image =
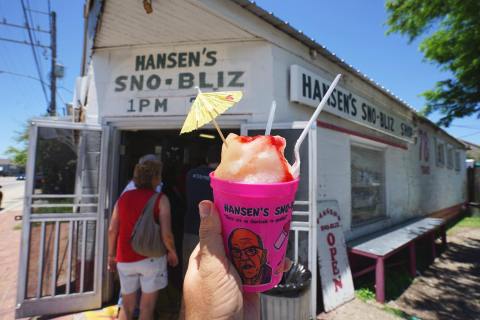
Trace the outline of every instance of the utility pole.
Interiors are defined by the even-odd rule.
[[[56,59],[57,57],[56,52],[57,48],[56,41],[56,12],[52,10],[51,15],[51,71],[50,78],[51,82],[50,87],[51,91],[50,102],[50,106],[48,112],[50,116],[56,116]]]

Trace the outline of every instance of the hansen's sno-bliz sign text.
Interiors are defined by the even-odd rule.
[[[413,137],[413,128],[409,121],[380,107],[357,95],[339,86],[337,86],[330,97],[324,109],[326,111],[348,120],[383,132],[401,139],[410,141]],[[321,100],[331,84],[331,81],[326,80],[314,73],[297,65],[292,65],[290,68],[290,100],[311,106],[316,107]]]

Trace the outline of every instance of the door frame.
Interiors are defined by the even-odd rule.
[[[101,307],[101,273],[103,260],[99,259],[97,253],[102,251],[104,243],[99,231],[103,228],[103,219],[101,219],[104,201],[102,190],[105,184],[104,175],[99,173],[97,200],[97,212],[90,214],[78,214],[69,216],[56,214],[41,214],[37,216],[31,213],[35,172],[35,165],[39,127],[92,131],[101,131],[100,160],[100,170],[105,169],[103,148],[108,145],[108,135],[100,125],[80,123],[44,118],[38,118],[31,121],[29,127],[29,141],[26,174],[25,194],[23,206],[22,227],[22,232],[18,273],[16,313],[14,317],[19,318],[34,315],[40,315],[57,314],[76,311],[86,308],[90,309]],[[38,221],[45,223],[50,222],[55,222],[55,240],[54,257],[57,253],[60,221],[74,221],[83,221],[83,233],[85,237],[86,221],[95,221],[95,245],[97,250],[94,254],[95,261],[93,283],[93,291],[84,293],[76,293],[55,295],[47,297],[40,297],[41,289],[37,288],[36,298],[26,298],[27,290],[27,277],[30,247],[30,232],[31,222]],[[43,274],[43,253],[39,265],[39,269]],[[41,237],[43,238],[46,224],[42,224]],[[56,268],[58,261],[58,255],[54,259]],[[69,238],[71,234],[72,225],[70,224]],[[85,242],[81,250],[84,252]],[[79,153],[78,158],[82,157]],[[52,278],[56,281],[56,277]]]
[[[185,120],[185,116],[173,116],[171,117],[105,117],[102,122],[105,131],[109,131],[110,141],[107,152],[109,156],[105,156],[107,163],[111,165],[106,169],[105,173],[108,178],[105,187],[105,205],[103,209],[105,230],[107,230],[109,224],[111,213],[117,199],[116,194],[118,187],[117,173],[119,169],[121,138],[122,131],[152,130],[159,131],[176,129],[180,130]],[[237,129],[241,131],[242,126],[252,117],[246,113],[245,115],[223,115],[215,119],[221,128],[230,129]],[[102,284],[103,292],[103,302],[109,301],[113,298],[115,298],[113,290],[113,277],[104,267],[102,271],[104,275]],[[107,252],[108,248],[105,246],[103,253],[104,266],[106,266]],[[202,127],[202,129],[215,130],[213,125],[209,124]],[[105,231],[105,242],[109,234]]]

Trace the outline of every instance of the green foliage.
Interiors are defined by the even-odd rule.
[[[17,146],[9,146],[5,152],[5,153],[14,164],[18,166],[25,167],[27,162],[28,149],[27,145],[28,141],[28,127],[26,124],[21,131],[16,131],[15,134],[14,139],[17,143]]]
[[[426,60],[438,64],[442,70],[451,74],[453,78],[438,81],[433,89],[427,91],[422,94],[427,100],[423,113],[427,115],[437,110],[443,115],[438,124],[448,126],[453,119],[473,115],[480,117],[480,0],[387,0],[386,7],[389,16],[387,22],[389,29],[386,34],[399,33],[408,37],[410,42],[424,34],[428,34],[420,44],[420,49],[424,54]],[[432,28],[437,31],[431,32]]]
[[[355,294],[357,298],[364,302],[371,300],[373,301],[375,298],[375,292],[370,288],[361,288],[357,290],[355,290]]]
[[[410,316],[401,310],[399,309],[388,306],[384,306],[383,310],[393,315],[403,319],[410,319]]]
[[[459,221],[455,226],[456,227],[463,227],[476,228],[480,228],[480,216],[473,216],[471,217],[466,217]]]
[[[18,166],[24,167],[26,166],[27,158],[27,148],[25,147],[21,148],[17,148],[12,146],[9,146],[5,152],[5,153],[14,164]]]

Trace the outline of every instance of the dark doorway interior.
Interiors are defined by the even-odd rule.
[[[221,146],[222,142],[215,130],[200,130],[180,136],[178,130],[157,130],[123,131],[121,138],[120,156],[117,197],[132,178],[134,168],[139,158],[146,154],[157,154],[163,162],[163,173],[162,177],[163,187],[162,191],[168,196],[171,204],[172,225],[178,256],[180,260],[178,266],[174,268],[169,268],[169,286],[161,292],[158,304],[159,318],[174,314],[179,310],[183,282],[182,263],[182,245],[184,221],[184,216],[186,208],[185,179],[188,170],[206,163],[206,154],[210,147],[216,144]],[[225,136],[232,132],[239,134],[239,130],[222,130]]]

